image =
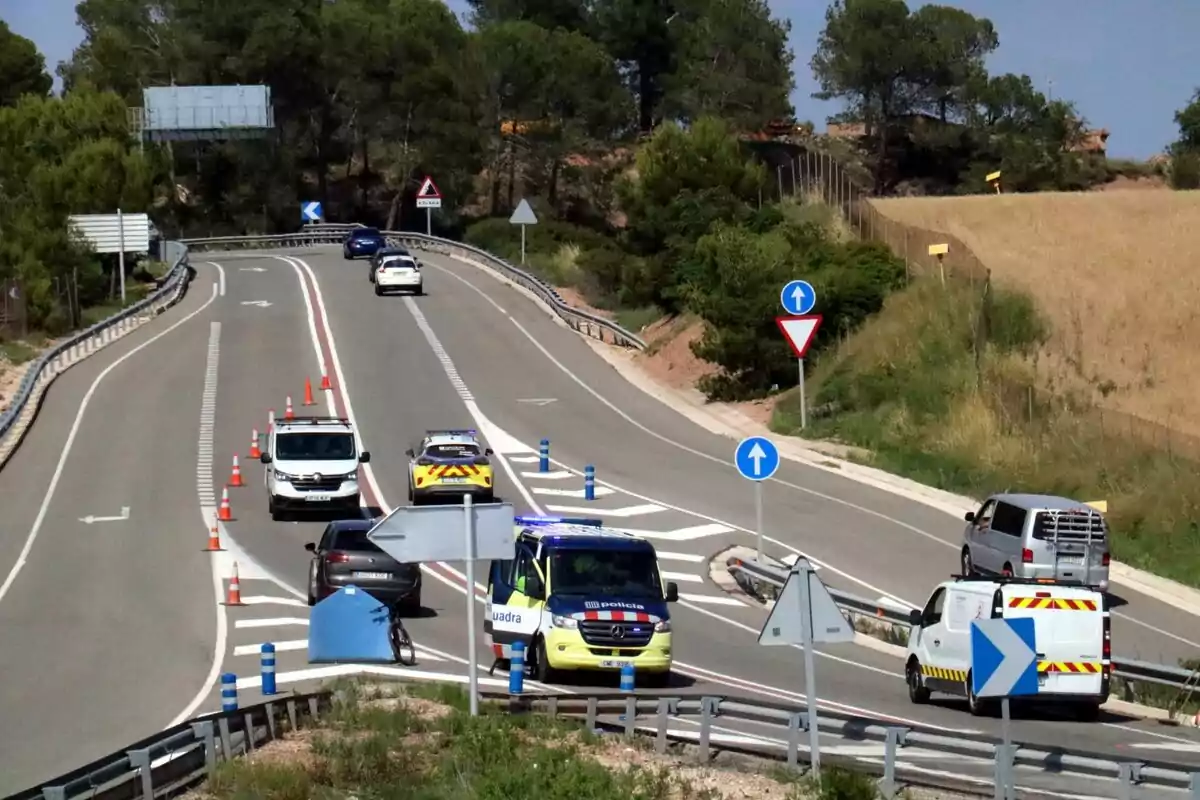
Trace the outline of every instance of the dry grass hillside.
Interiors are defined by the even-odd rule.
[[[984,195],[967,197],[894,199],[875,201],[880,212],[901,223],[951,234],[963,242],[989,268],[997,281],[1029,291],[1052,326],[1052,337],[1039,361],[1038,370],[1047,388],[1091,389],[1098,404],[1158,422],[1181,431],[1200,436],[1200,288],[1200,192],[1119,190],[1083,194]]]

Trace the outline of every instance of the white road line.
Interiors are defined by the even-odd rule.
[[[709,536],[732,533],[734,529],[720,524],[711,523],[702,525],[685,527],[669,531],[658,531],[641,529],[619,528],[617,529],[644,538],[674,541],[689,541]]]
[[[306,650],[309,644],[307,639],[273,642],[276,653]],[[239,645],[234,647],[233,651],[233,655],[237,656],[248,655],[261,655],[261,649],[263,642],[258,644]]]
[[[667,560],[682,561],[692,563],[702,563],[707,560],[704,556],[693,554],[672,552],[668,551],[656,550],[657,556],[660,561]]]
[[[530,463],[537,463],[541,459],[536,455],[522,455],[520,456],[510,456],[509,460],[515,463],[525,464]],[[524,475],[528,475],[530,473],[521,473]]]
[[[585,489],[562,489],[535,487],[531,490],[536,495],[566,497],[584,499],[585,495]],[[594,490],[595,496],[600,497],[614,494],[614,490],[604,486],[597,485]]]
[[[527,472],[521,472],[522,477],[533,479],[559,480],[575,478],[576,477],[572,472],[557,470],[559,471],[537,472],[539,471]],[[532,460],[537,461],[536,455]]]
[[[254,595],[256,596],[242,596],[242,602],[247,605],[252,605],[275,604],[299,607],[307,607],[307,602],[297,599],[298,598]]]
[[[690,573],[683,573],[667,571],[661,571],[662,579],[669,580],[698,583],[703,583],[703,577]]]
[[[272,627],[289,625],[308,626],[309,620],[297,617],[280,617],[278,618],[268,618],[246,619],[235,620],[234,627],[240,629]]]
[[[703,595],[680,593],[680,598],[689,602],[710,605],[745,606],[745,604],[733,598],[713,595]]]
[[[593,508],[574,506],[547,505],[546,509],[556,513],[573,514],[594,515],[602,517],[615,517],[624,518],[661,512],[667,510],[662,506],[655,504],[643,504],[613,509]]]
[[[0,586],[0,602],[6,596],[26,563],[43,525],[82,423],[87,409],[95,393],[106,377],[127,360],[182,326],[209,308],[218,296],[219,283],[214,281],[211,296],[201,306],[115,360],[97,375],[80,402],[73,422],[33,524],[13,566]]]

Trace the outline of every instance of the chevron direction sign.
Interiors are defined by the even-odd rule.
[[[971,630],[971,666],[972,690],[977,698],[999,698],[1036,695],[1039,691],[1035,621],[1030,618],[973,620]]]

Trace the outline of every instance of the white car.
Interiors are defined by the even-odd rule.
[[[358,452],[354,429],[349,420],[336,417],[296,417],[289,420],[276,420],[260,460],[268,467],[264,470],[264,482],[268,497],[268,509],[274,521],[282,520],[287,511],[308,510],[338,510],[350,516],[359,516],[360,510],[359,463],[369,463],[370,455],[367,451]]]
[[[375,273],[375,295],[382,295],[390,291],[399,290],[410,291],[414,294],[419,295],[423,294],[423,282],[420,262],[413,256],[397,256],[384,257]]]

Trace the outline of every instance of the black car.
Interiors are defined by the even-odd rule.
[[[421,608],[421,573],[418,563],[399,563],[367,538],[367,533],[378,520],[354,519],[334,521],[328,524],[319,543],[306,543],[304,548],[313,554],[309,572],[308,593],[308,604],[312,606],[344,586],[353,584],[385,604],[398,603],[404,611],[415,612]]]
[[[380,248],[369,260],[369,281],[374,283],[375,279],[375,275],[384,258],[395,256],[411,256],[409,250],[402,246],[394,245]]]
[[[386,245],[386,240],[377,228],[355,228],[346,237],[343,244],[343,255],[345,259],[350,260],[363,256],[369,256],[373,255]]]

